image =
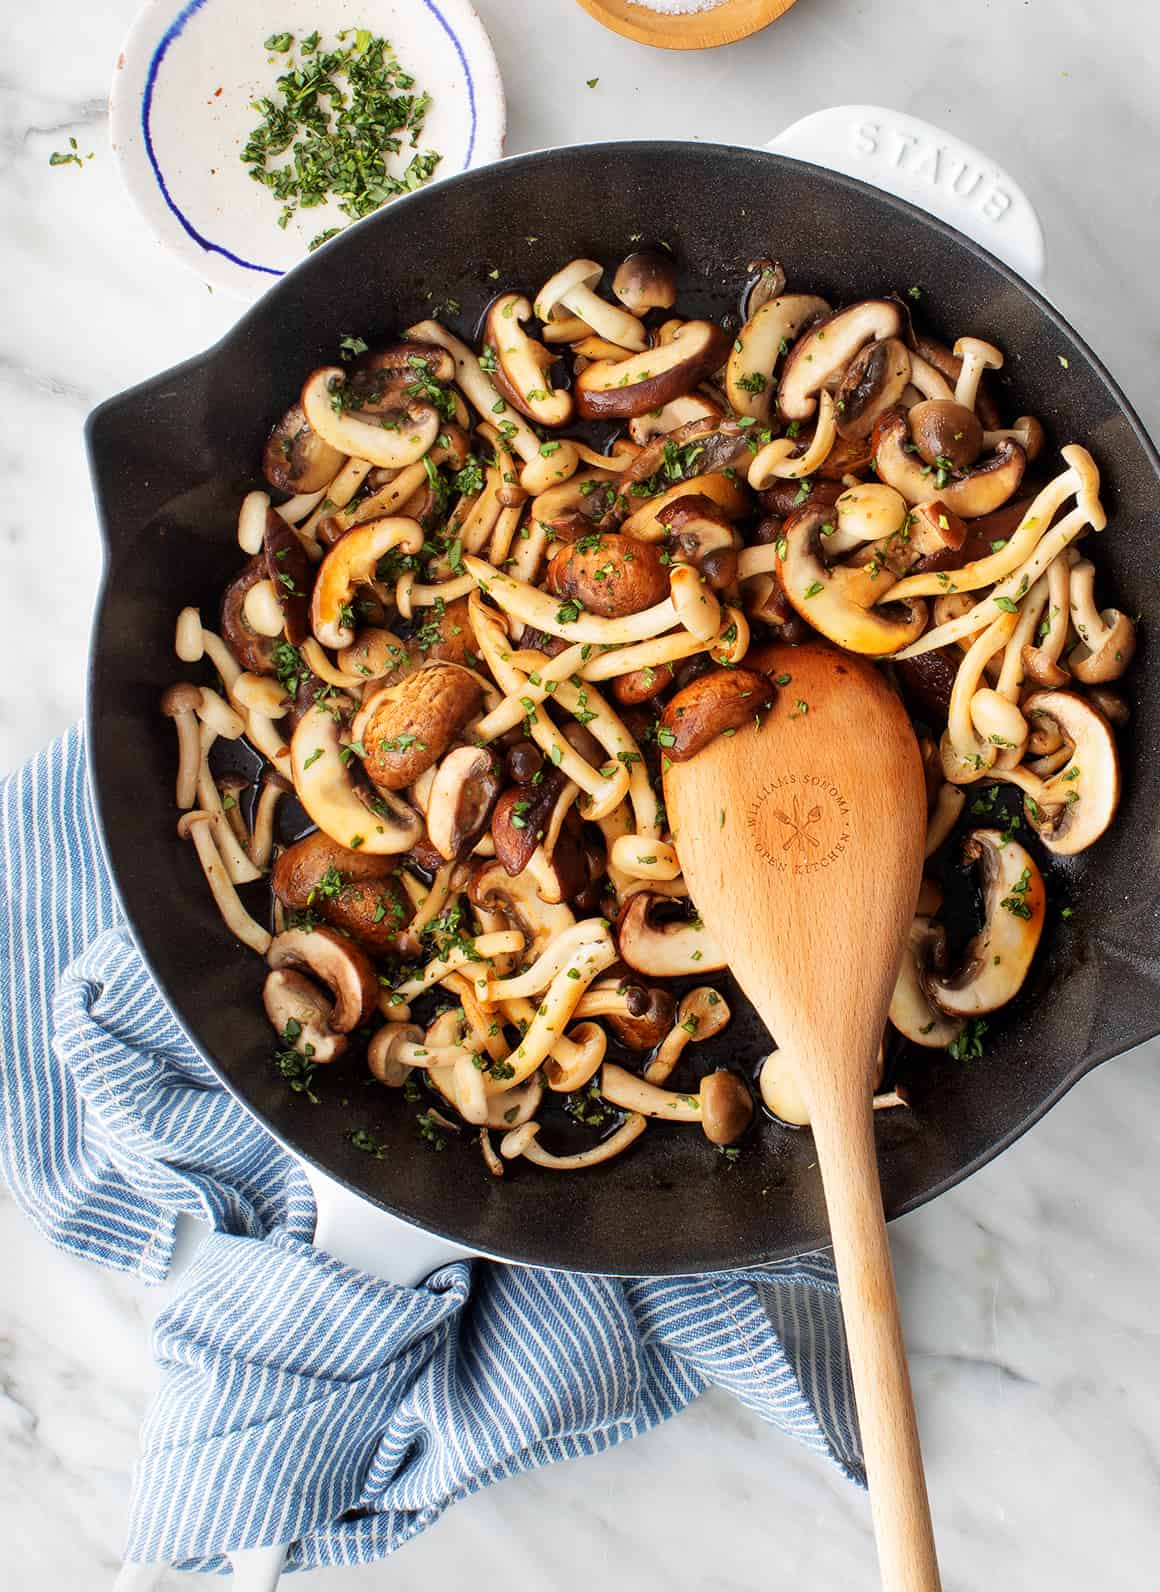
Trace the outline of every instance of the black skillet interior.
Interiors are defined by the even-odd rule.
[[[1050,307],[998,263],[938,222],[857,182],[762,152],[690,144],[641,143],[564,149],[503,162],[402,200],[320,251],[267,294],[216,349],[100,407],[88,430],[93,474],[108,543],[107,577],[94,630],[89,701],[90,758],[108,852],[130,924],[175,1012],[226,1083],[285,1144],[399,1216],[485,1252],[525,1262],[593,1271],[679,1274],[760,1263],[820,1246],[827,1234],[811,1136],[764,1121],[735,1162],[714,1154],[698,1132],[658,1126],[615,1163],[579,1176],[515,1167],[501,1183],[486,1176],[475,1147],[454,1144],[435,1154],[418,1141],[414,1106],[352,1074],[323,1086],[319,1105],[289,1091],[271,1063],[271,1034],[259,1004],[261,965],[224,931],[188,847],[175,839],[173,727],[157,713],[161,690],[185,671],[172,654],[174,614],[187,602],[214,616],[223,582],[240,563],[234,530],[239,497],[255,484],[264,436],[312,366],[331,362],[343,334],[379,339],[435,311],[466,336],[499,283],[533,292],[561,262],[584,254],[613,264],[641,240],[669,244],[681,269],[681,306],[731,314],[751,256],[780,257],[793,288],[820,292],[835,302],[917,286],[920,324],[948,340],[969,331],[996,341],[1008,353],[1001,391],[1006,414],[1038,413],[1055,445],[1078,439],[1092,448],[1103,472],[1112,525],[1095,550],[1107,591],[1142,620],[1142,656],[1132,679],[1133,725],[1122,738],[1127,792],[1116,826],[1092,851],[1049,868],[1050,899],[1075,909],[1066,923],[1054,909],[1028,992],[991,1026],[983,1059],[959,1063],[937,1052],[902,1058],[915,1109],[878,1114],[881,1167],[888,1211],[897,1215],[957,1182],[1016,1138],[1088,1068],[1160,1029],[1160,840],[1154,820],[1160,783],[1160,674],[1148,664],[1150,623],[1160,620],[1160,571],[1153,548],[1160,462],[1106,371]],[[732,990],[735,1021],[702,1059],[752,1066],[769,1046],[761,1026]],[[367,1128],[384,1150],[376,1159],[350,1142],[351,1129]]]

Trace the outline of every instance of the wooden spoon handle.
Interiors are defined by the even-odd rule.
[[[871,1101],[843,1088],[813,1106],[813,1129],[824,1184],[868,1480],[883,1592],[939,1592],[940,1580],[899,1309],[877,1169]]]

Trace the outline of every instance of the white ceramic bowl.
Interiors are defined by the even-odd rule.
[[[340,30],[364,27],[388,39],[419,88],[433,95],[419,146],[443,154],[433,182],[501,158],[505,125],[504,91],[491,43],[469,0],[327,0],[324,8],[312,0],[150,0],[132,25],[117,63],[110,99],[112,145],[127,189],[158,239],[208,282],[245,297],[255,297],[305,255],[311,237],[347,221],[334,203],[298,212],[283,231],[278,228],[279,203],[240,160],[240,152],[259,116],[250,102],[271,91],[288,57],[270,58],[262,42],[271,34],[289,31],[299,38],[319,29],[327,48]]]

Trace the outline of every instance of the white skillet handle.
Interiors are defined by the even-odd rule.
[[[470,1256],[470,1252],[397,1219],[354,1194],[307,1163],[302,1163],[316,1202],[317,1218],[313,1244],[345,1263],[400,1286],[413,1287],[442,1265]],[[288,1544],[229,1553],[233,1573],[229,1592],[273,1592],[279,1581]],[[158,1566],[128,1565],[123,1568],[112,1592],[153,1592],[163,1571]]]
[[[469,1252],[394,1217],[356,1195],[309,1164],[303,1163],[316,1202],[317,1216],[314,1245],[350,1265],[402,1286],[415,1286],[437,1268],[454,1260],[471,1257]],[[230,1592],[273,1592],[279,1581],[288,1544],[240,1551],[229,1554],[233,1570]]]
[[[926,121],[881,107],[866,105],[845,105],[820,110],[792,124],[765,146],[774,152],[820,165],[865,181],[942,219],[994,254],[1040,289],[1045,281],[1045,249],[1042,225],[1030,200],[1018,183],[986,154]]]

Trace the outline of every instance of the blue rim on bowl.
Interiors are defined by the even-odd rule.
[[[433,182],[502,157],[505,122],[504,91],[492,45],[469,0],[332,0],[321,18],[311,0],[262,0],[240,9],[219,0],[150,0],[133,23],[118,60],[110,95],[112,144],[126,188],[155,237],[208,282],[245,297],[255,297],[308,252],[307,232],[347,221],[331,207],[301,212],[290,227],[280,231],[273,197],[251,181],[238,156],[243,139],[257,116],[251,103],[256,94],[270,91],[280,67],[262,54],[262,39],[271,31],[309,31],[323,24],[327,33],[368,25],[398,47],[400,60],[433,99],[422,141],[444,154]]]

